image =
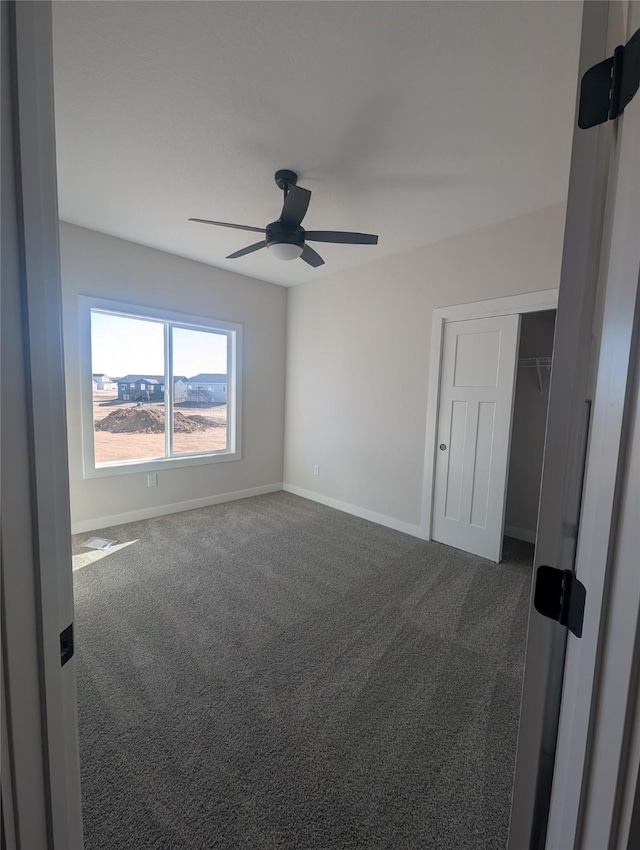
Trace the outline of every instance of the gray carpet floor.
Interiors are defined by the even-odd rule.
[[[283,492],[103,530],[100,535],[117,539],[119,545],[108,552],[90,552],[82,546],[91,535],[75,536],[74,551],[81,757],[86,850],[343,850],[504,848],[506,844],[531,578],[531,546],[507,540],[504,563],[497,565],[439,544],[424,542]]]

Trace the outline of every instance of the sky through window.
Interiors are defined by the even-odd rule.
[[[92,310],[91,317],[92,373],[106,374],[110,377],[121,377],[127,374],[164,374],[164,323]],[[190,377],[202,372],[227,374],[227,335],[207,331],[201,332],[196,329],[174,328],[174,374]]]

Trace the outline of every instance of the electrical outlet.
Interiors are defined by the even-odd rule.
[[[158,483],[158,477],[157,473],[151,473],[149,474],[148,475],[148,487],[156,487]]]
[[[318,464],[314,464],[313,468],[313,472],[314,476],[318,476],[319,474],[319,466]]]

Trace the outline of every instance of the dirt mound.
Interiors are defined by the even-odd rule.
[[[174,411],[174,432],[187,433],[205,430],[212,428],[225,427],[223,423],[218,422],[207,416],[199,415],[195,414],[191,415],[186,415],[178,411]]]
[[[156,408],[142,407],[134,407],[134,408],[114,410],[103,419],[95,424],[96,430],[107,431],[113,433],[163,433],[165,429],[165,418],[164,411]],[[174,410],[174,432],[183,433],[190,433],[223,426],[208,417],[200,415],[188,416]]]
[[[96,430],[107,431],[114,433],[163,433],[165,428],[164,413],[156,409],[137,407],[135,408],[113,410],[103,419],[95,425]]]

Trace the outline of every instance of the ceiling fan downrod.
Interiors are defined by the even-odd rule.
[[[281,169],[275,172],[274,178],[277,186],[284,191],[286,197],[291,187],[297,185],[298,176],[294,171],[286,169]]]

